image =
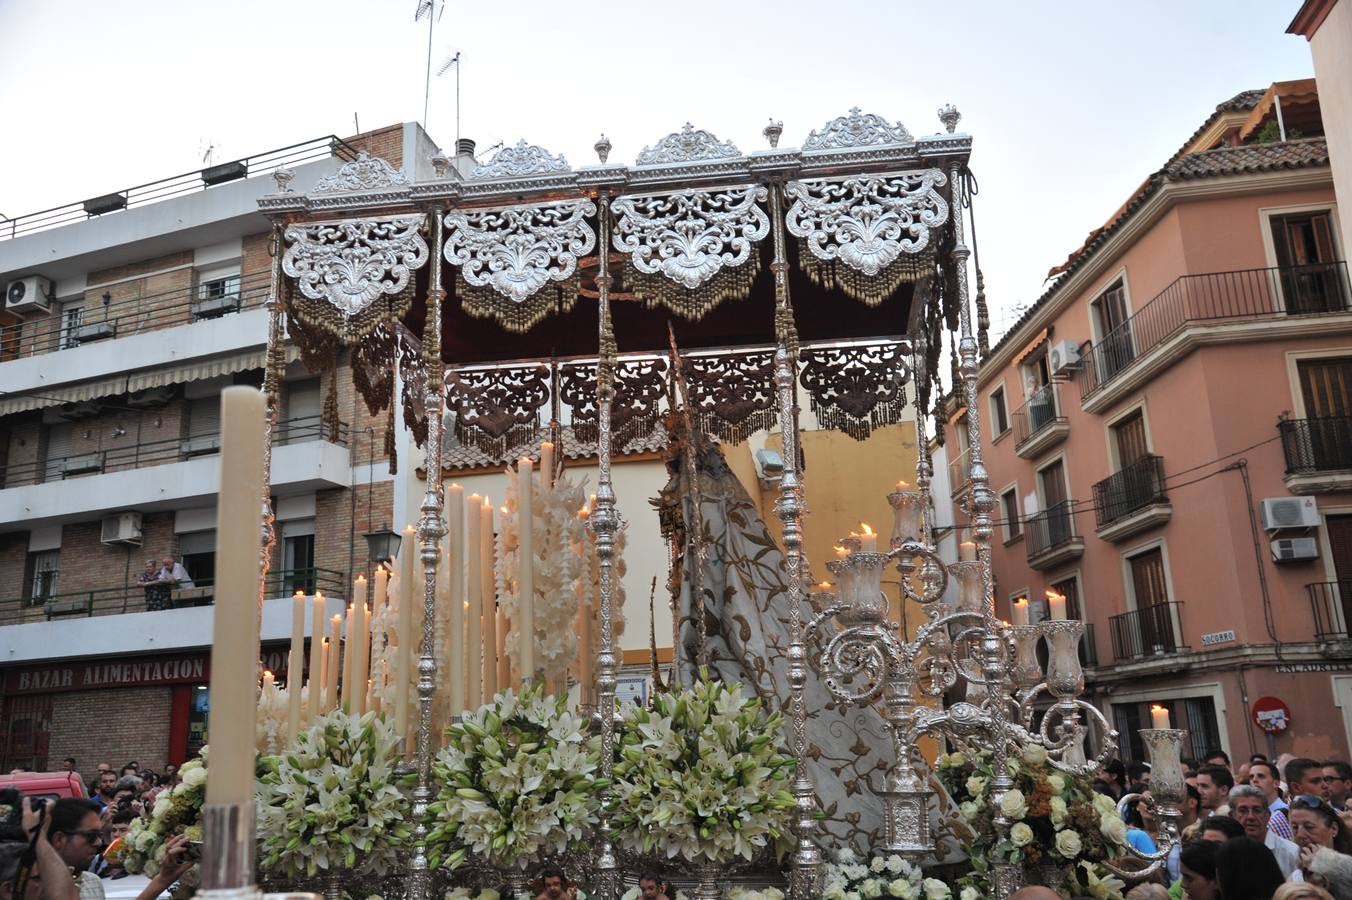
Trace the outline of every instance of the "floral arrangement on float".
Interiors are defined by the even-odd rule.
[[[795,801],[789,789],[795,761],[784,751],[781,714],[764,709],[760,700],[744,696],[740,685],[709,681],[707,670],[701,670],[700,679],[692,688],[654,696],[653,709],[629,706],[617,731],[617,757],[614,768],[612,820],[620,845],[635,852],[685,860],[694,864],[720,866],[739,858],[749,860],[762,848],[772,845],[790,831]]]
[[[497,694],[493,701],[446,728],[448,743],[434,759],[433,772],[441,791],[429,808],[428,863],[454,870],[471,854],[496,868],[520,872],[543,857],[582,849],[597,818],[599,739],[587,734],[587,720],[566,707],[566,697],[546,697],[542,685],[527,687],[518,697],[511,689]]]
[[[193,842],[202,841],[201,809],[204,803],[207,772],[205,757],[208,748],[202,747],[202,757],[185,762],[179,770],[179,783],[158,795],[148,818],[138,817],[131,823],[128,831],[115,846],[108,849],[107,854],[118,859],[127,872],[154,878],[162,866],[166,844],[170,838],[180,835]],[[177,900],[191,896],[196,890],[198,870],[195,866],[180,882],[173,895]]]
[[[1119,900],[1126,884],[1112,875],[1101,863],[1127,854],[1126,828],[1112,799],[1094,791],[1087,777],[1053,769],[1044,748],[1029,744],[1006,762],[1015,786],[1005,794],[997,809],[987,791],[994,774],[991,751],[950,753],[939,758],[935,772],[977,837],[964,845],[973,871],[959,880],[962,900],[992,895],[992,866],[1003,864],[1021,866],[1026,884],[1042,884],[1078,896],[1091,896],[1100,900]],[[1012,822],[1005,837],[1000,835],[993,820],[999,811]]]
[[[834,861],[824,867],[822,882],[822,900],[860,900],[860,898],[893,897],[905,900],[948,900],[953,896],[950,887],[938,879],[924,877],[922,871],[896,854],[874,856],[866,862],[861,861],[851,849],[843,848],[836,853]],[[965,894],[962,900],[972,900]]]
[[[402,743],[390,723],[372,711],[358,717],[336,710],[317,719],[284,754],[261,758],[257,800],[260,867],[292,879],[347,871],[383,875],[395,861],[397,851],[411,840],[410,803],[406,791],[412,779],[399,773]]]

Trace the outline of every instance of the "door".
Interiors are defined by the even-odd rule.
[[[321,402],[320,379],[312,378],[287,385],[285,400],[285,421],[281,430],[281,443],[292,443],[302,441],[320,439]]]
[[[53,707],[53,697],[49,694],[7,697],[4,704],[4,716],[0,724],[0,765],[7,771],[20,767],[40,772],[48,769],[48,748]]]
[[[1352,515],[1333,515],[1325,517],[1325,524],[1333,566],[1334,591],[1339,601],[1339,610],[1342,616],[1341,629],[1345,634],[1352,625]]]
[[[1063,462],[1059,460],[1039,471],[1039,479],[1042,497],[1046,539],[1045,549],[1057,546],[1069,540],[1073,533],[1070,511],[1066,492]]]
[[[1317,360],[1300,360],[1297,365],[1306,418],[1310,458],[1306,461],[1317,471],[1352,467],[1352,357]]]
[[[1146,655],[1169,653],[1177,649],[1168,594],[1162,551],[1158,547],[1128,559],[1135,600],[1141,654]]]
[[[73,432],[71,423],[61,423],[48,426],[44,473],[44,481],[63,480],[65,463],[72,450]]]
[[[1126,307],[1124,285],[1119,280],[1092,303],[1093,312],[1100,337],[1100,342],[1095,362],[1098,369],[1099,381],[1106,382],[1134,359],[1134,348]]]
[[[1325,312],[1342,308],[1344,299],[1329,213],[1325,210],[1284,216],[1276,216],[1271,219],[1274,247],[1278,264],[1286,311],[1290,314]]]

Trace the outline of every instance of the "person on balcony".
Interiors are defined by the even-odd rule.
[[[159,574],[159,580],[167,585],[169,589],[182,589],[196,587],[182,563],[177,561],[171,556],[165,556]]]
[[[143,588],[145,596],[145,607],[147,611],[155,611],[171,608],[171,587],[161,581],[160,572],[154,559],[148,559],[145,564],[145,568],[138,578],[138,584]]]

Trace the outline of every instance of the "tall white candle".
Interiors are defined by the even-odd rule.
[[[518,464],[518,494],[519,554],[519,656],[522,681],[531,682],[535,676],[534,637],[534,562],[532,532],[533,526],[533,481],[531,459],[522,456]]]
[[[261,541],[260,508],[263,492],[263,430],[265,407],[263,395],[256,389],[240,386],[226,388],[221,395],[222,429],[220,463],[221,480],[217,507],[217,540],[210,689],[210,722],[220,726],[209,729],[212,746],[212,776],[206,788],[206,803],[240,805],[252,811],[255,768],[255,729],[260,625],[259,590]]]
[[[1053,620],[1065,620],[1067,616],[1066,608],[1067,600],[1065,596],[1056,592],[1048,590],[1046,594],[1049,610],[1049,618]]]
[[[862,524],[863,533],[859,535],[861,552],[877,552],[877,535],[867,523]]]
[[[354,689],[352,698],[356,714],[360,715],[366,713],[366,689],[368,685],[369,673],[370,629],[370,607],[363,603],[357,613],[356,647],[354,653]]]
[[[356,632],[357,602],[348,605],[344,625],[343,661],[342,665],[340,703],[343,709],[348,712],[355,712],[355,706],[352,699],[354,687]]]
[[[317,591],[313,597],[310,629],[309,670],[307,682],[309,690],[306,714],[307,720],[312,722],[320,713],[322,688],[324,684],[322,645],[324,623],[325,599],[321,591]]]
[[[274,688],[275,684],[275,677],[271,671],[265,670],[262,675],[262,689],[266,692]]]
[[[466,625],[465,655],[467,662],[467,681],[465,687],[465,700],[467,704],[477,704],[482,694],[481,623],[483,604],[482,557],[478,550],[481,540],[482,519],[478,513],[481,498],[478,494],[470,495],[466,520],[467,600],[464,609]]]
[[[968,541],[964,541],[959,544],[959,558],[963,561],[972,561],[976,559],[976,546],[974,542]]]
[[[329,650],[329,643],[327,637],[321,637],[320,628],[315,628],[315,634],[312,638],[312,644],[319,647],[319,666],[316,670],[312,665],[310,687],[311,697],[319,699],[319,705],[317,715],[323,714],[326,710],[325,704],[327,701],[325,696],[328,682]]]
[[[415,596],[413,588],[415,565],[414,558],[417,554],[416,531],[409,525],[402,534],[400,553],[400,576],[394,600],[398,603],[396,630],[397,636],[396,659],[393,675],[394,681],[395,725],[396,734],[405,738],[408,733],[410,686],[413,673],[412,661],[414,641],[412,622],[414,604],[423,602],[424,598]],[[447,568],[444,559],[440,569]]]
[[[1029,604],[1027,598],[1021,598],[1015,600],[1012,605],[1012,624],[1015,626],[1024,626],[1028,625],[1030,621]]]
[[[286,739],[288,746],[293,744],[299,731],[302,713],[302,694],[304,659],[304,629],[307,598],[303,591],[297,590],[293,596],[293,611],[292,634],[289,650],[287,682],[288,700],[288,714]]]
[[[339,704],[339,683],[340,661],[342,653],[342,632],[343,616],[335,613],[330,620],[328,642],[327,640],[323,708],[324,713],[332,712]]]
[[[1171,728],[1170,714],[1167,708],[1159,705],[1151,705],[1151,728],[1159,730],[1167,730]]]
[[[542,487],[552,486],[554,482],[555,462],[555,445],[549,441],[543,441],[540,446],[540,470]]]
[[[449,629],[447,654],[448,666],[447,678],[451,715],[458,716],[467,708],[466,687],[468,659],[465,625],[465,611],[467,576],[466,566],[467,540],[463,486],[453,483],[447,488],[448,542],[450,557],[446,567],[449,590]]]
[[[487,703],[498,690],[496,656],[497,643],[496,632],[496,591],[493,548],[494,532],[493,506],[486,497],[480,509],[480,573],[483,586],[479,616],[481,621],[481,648],[471,648],[471,654],[477,654],[482,658],[483,674],[481,702]]]

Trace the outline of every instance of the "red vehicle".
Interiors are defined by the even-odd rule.
[[[67,797],[88,798],[88,790],[78,773],[65,771],[43,773],[25,772],[0,776],[0,789],[12,787],[29,796],[52,800]]]

